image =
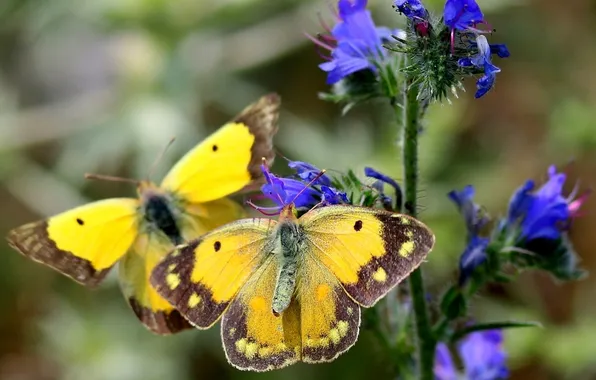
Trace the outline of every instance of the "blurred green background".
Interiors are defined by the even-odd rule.
[[[281,93],[283,106],[276,146],[284,155],[330,169],[361,169],[368,164],[401,179],[396,127],[385,104],[366,104],[341,117],[339,107],[319,101],[316,94],[327,89],[316,50],[303,34],[321,31],[318,14],[331,22],[330,0],[102,0],[0,0],[0,232],[3,236],[10,228],[103,197],[134,195],[134,189],[125,184],[84,181],[83,172],[144,177],[152,161],[172,136],[178,137],[160,167],[159,176],[189,148],[259,96],[272,91]],[[495,216],[503,215],[511,192],[528,178],[545,179],[547,166],[554,162],[569,173],[568,192],[579,181],[582,190],[596,184],[596,77],[593,70],[596,54],[596,3],[592,0],[528,0],[524,1],[478,0],[489,22],[498,30],[490,41],[508,43],[512,57],[494,62],[502,68],[493,91],[480,100],[473,100],[474,80],[466,82],[468,91],[448,104],[433,104],[425,124],[421,150],[421,218],[437,233],[437,245],[424,268],[429,289],[437,295],[456,277],[457,259],[464,246],[464,226],[445,194],[470,183],[477,186],[477,199]],[[15,253],[4,244],[0,248],[0,378],[14,380],[45,379],[153,379],[346,378],[383,377],[385,365],[373,335],[365,329],[355,347],[332,364],[299,365],[264,375],[239,372],[226,363],[217,327],[207,331],[189,331],[170,337],[153,336],[138,322],[121,296],[114,270],[102,286],[92,291]],[[594,276],[577,283],[557,284],[547,275],[526,273],[510,286],[492,286],[475,299],[472,311],[477,320],[519,319],[540,321],[546,328],[508,331],[505,344],[514,379],[596,379],[596,309]],[[573,223],[572,239],[586,269],[596,271],[595,201],[590,200],[583,216]],[[377,23],[397,27],[403,21],[386,0],[369,0]],[[442,10],[443,0],[425,0],[428,7]]]

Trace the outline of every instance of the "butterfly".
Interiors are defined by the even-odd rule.
[[[174,333],[190,326],[180,314],[150,286],[148,281],[152,269],[175,246],[220,226],[244,216],[243,208],[226,196],[264,181],[259,167],[263,158],[272,163],[274,156],[272,139],[277,130],[280,97],[271,93],[244,109],[240,114],[193,148],[169,171],[159,186],[147,181],[136,181],[138,198],[116,198],[97,201],[70,210],[44,220],[24,225],[9,232],[7,239],[12,247],[31,259],[49,266],[84,285],[94,286],[101,282],[114,264],[119,261],[119,275],[122,291],[139,320],[150,330],[158,334]]]
[[[297,219],[295,205],[291,202],[281,210],[279,221],[261,218],[243,219],[218,228],[173,250],[154,268],[150,281],[160,295],[176,307],[183,316],[200,329],[208,328],[222,318],[221,335],[226,357],[231,364],[241,370],[263,371],[280,368],[299,361],[314,363],[331,361],[354,345],[358,337],[361,307],[371,307],[391,289],[418,267],[432,249],[435,239],[430,229],[415,218],[383,210],[347,205],[333,205],[312,209]]]

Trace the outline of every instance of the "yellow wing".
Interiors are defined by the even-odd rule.
[[[195,239],[208,232],[227,223],[233,222],[246,216],[244,208],[236,202],[227,198],[223,198],[214,201],[203,203],[188,204],[184,208],[184,215],[181,216],[180,221],[183,238],[187,241]]]
[[[163,257],[173,248],[168,238],[159,233],[147,234],[143,233],[137,238],[132,247],[119,263],[120,284],[126,299],[139,320],[152,332],[163,335],[175,333],[192,326],[164,299],[149,285],[149,278],[152,270]]]
[[[150,280],[155,289],[187,319],[194,325],[200,328],[208,328],[216,322],[253,271],[260,266],[270,249],[269,237],[271,229],[277,222],[267,219],[243,219],[226,225],[213,231],[174,250],[160,263],[154,269]]]
[[[170,303],[160,296],[154,288],[150,285],[149,280],[151,273],[155,267],[174,247],[169,239],[162,231],[145,229],[138,237],[132,247],[120,262],[119,267],[120,281],[123,292],[131,307],[141,322],[151,331],[162,335],[175,333],[191,326]],[[184,212],[176,221],[180,226],[182,238],[187,242],[215,228],[238,219],[244,215],[244,209],[235,202],[226,198],[201,204],[191,204],[184,208]]]
[[[228,361],[234,366],[242,370],[264,371],[281,368],[301,360],[305,362],[323,362],[332,360],[352,346],[357,339],[360,320],[360,307],[350,299],[335,277],[325,268],[306,254],[305,259],[298,273],[297,289],[288,308],[276,317],[272,311],[272,300],[280,264],[274,256],[270,256],[266,261],[250,278],[226,311],[222,320],[221,335]]]
[[[203,203],[221,198],[243,189],[253,181],[258,181],[262,179],[260,167],[264,156],[270,165],[274,157],[272,139],[277,130],[277,124],[280,100],[277,94],[269,94],[245,109],[231,122],[222,127],[185,155],[172,169],[163,180],[161,187],[178,195],[190,203]]]
[[[272,302],[273,294],[279,269],[279,265],[275,256],[271,254],[255,272],[251,274],[250,278],[225,313],[221,325],[221,332],[222,340],[227,359],[235,367],[242,370],[264,371],[284,367],[300,360],[301,350],[300,319],[300,310],[297,303],[292,302],[288,308],[276,318],[272,311]]]
[[[351,297],[362,306],[369,307],[373,305],[392,288],[419,266],[433,247],[435,238],[431,230],[415,218],[386,211],[352,206],[329,206],[310,211],[298,220],[303,227],[308,241],[309,251],[316,260],[329,269],[337,278]]]
[[[7,238],[11,246],[29,258],[49,266],[82,284],[92,286],[99,283],[118,259],[122,257],[132,244],[138,232],[137,214],[138,200],[128,198],[116,198],[94,202],[65,212],[41,221],[27,224],[10,231]]]

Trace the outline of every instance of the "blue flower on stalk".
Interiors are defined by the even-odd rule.
[[[488,223],[489,219],[480,206],[474,203],[473,199],[475,192],[473,186],[469,185],[460,191],[451,191],[448,196],[456,205],[464,218],[468,235],[468,243],[466,248],[460,259],[459,266],[460,271],[459,280],[460,285],[465,283],[475,270],[479,266],[485,262],[488,258],[485,251],[490,239],[478,236],[481,229]]]
[[[353,73],[363,70],[370,70],[376,73],[379,63],[385,59],[387,53],[382,45],[383,41],[389,39],[392,33],[388,28],[376,27],[370,13],[366,8],[368,0],[339,0],[338,5],[340,22],[330,31],[330,36],[325,36],[320,39],[312,39],[316,44],[332,52],[329,61],[318,65],[322,70],[328,73],[327,84],[334,84]]]
[[[480,34],[475,42],[478,49],[478,54],[474,56],[459,59],[458,65],[462,67],[475,67],[482,70],[484,74],[477,82],[477,91],[474,98],[479,98],[486,94],[493,86],[497,75],[501,70],[491,62],[491,48],[485,36]],[[495,48],[498,54],[504,55],[508,56],[509,52],[504,45],[499,45]]]
[[[494,380],[505,379],[510,375],[506,363],[507,355],[503,349],[503,334],[501,330],[496,329],[469,333],[459,344],[457,348],[458,353],[464,366],[464,379],[469,380]],[[435,356],[434,374],[436,380],[456,380],[462,378],[457,371],[449,350],[445,343],[440,342],[437,346]]]
[[[555,166],[551,166],[548,170],[549,180],[537,190],[533,192],[535,185],[533,181],[529,180],[515,192],[510,202],[506,225],[512,227],[520,226],[518,240],[526,242],[537,239],[557,240],[561,238],[561,234],[567,227],[572,217],[576,215],[583,202],[587,199],[587,194],[576,199],[565,198],[562,194],[566,177],[565,173],[558,173]]]

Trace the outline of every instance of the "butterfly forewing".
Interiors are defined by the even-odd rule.
[[[280,97],[275,94],[270,94],[249,106],[235,118],[208,137],[184,156],[164,178],[161,187],[174,193],[189,203],[202,203],[225,197],[250,185],[262,181],[263,177],[260,166],[264,157],[270,166],[274,157],[273,143],[272,139],[277,131]]]
[[[381,210],[348,206],[328,206],[308,212],[300,219],[310,246],[309,252],[336,276],[350,296],[362,306],[369,307],[373,305],[392,288],[406,277],[421,264],[434,245],[434,235],[424,224],[412,217]]]
[[[152,274],[151,281],[157,292],[176,308],[186,318],[194,325],[200,328],[207,328],[215,323],[253,272],[260,267],[268,252],[269,234],[276,222],[268,219],[245,219],[228,224],[184,245],[177,248],[158,264]]]
[[[131,245],[138,231],[137,214],[138,200],[126,198],[117,198],[99,201],[75,208],[42,221],[27,224],[10,231],[7,238],[11,246],[24,255],[53,268],[83,285],[93,286],[99,283],[118,259],[122,257]]]

